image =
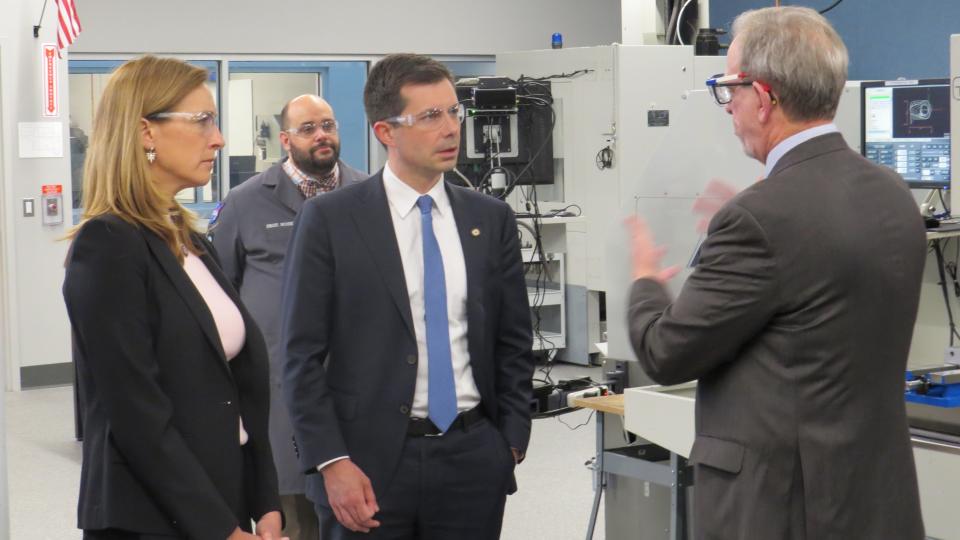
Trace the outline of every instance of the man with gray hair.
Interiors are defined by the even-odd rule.
[[[765,164],[765,178],[729,200],[711,220],[698,264],[673,302],[664,285],[678,270],[659,266],[662,254],[641,219],[631,221],[634,282],[629,303],[630,340],[643,368],[658,384],[674,384],[698,378],[695,442],[689,459],[695,466],[695,530],[699,539],[922,539],[923,533],[916,476],[904,404],[904,372],[917,310],[926,246],[923,222],[903,180],[892,171],[870,163],[848,147],[832,122],[846,78],[847,52],[837,33],[823,17],[807,8],[785,7],[748,11],[737,18],[725,74],[706,83],[718,104],[724,106],[747,155]]]

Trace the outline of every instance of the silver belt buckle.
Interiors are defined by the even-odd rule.
[[[432,421],[429,420],[429,418],[411,417],[411,421],[416,422],[430,422],[432,425]],[[426,433],[421,436],[426,437],[438,437],[443,435],[443,433],[432,434],[428,434]]]

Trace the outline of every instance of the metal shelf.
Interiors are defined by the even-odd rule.
[[[546,253],[546,261],[544,261],[538,252],[533,248],[521,248],[521,254],[522,260],[525,264],[529,264],[545,262],[550,263],[557,261],[557,256],[552,253]]]
[[[565,318],[565,262],[563,253],[545,252],[542,257],[532,248],[522,249],[528,298],[535,325],[539,324],[540,332],[534,334],[533,350],[537,351],[561,349],[566,349]]]
[[[533,341],[533,350],[535,351],[561,349],[566,348],[565,337],[562,333],[541,331],[539,335],[535,333]]]
[[[549,306],[562,305],[564,301],[564,294],[558,289],[549,289],[536,291],[536,289],[528,287],[528,300],[532,308],[544,307]]]

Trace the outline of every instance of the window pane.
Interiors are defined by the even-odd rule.
[[[99,101],[109,76],[109,73],[83,73],[75,74],[71,72],[69,76],[69,93],[70,107],[69,128],[71,163],[72,209],[80,209],[82,202],[83,167],[92,129],[95,106]]]
[[[303,94],[320,94],[332,107],[339,123],[339,135],[341,146],[340,159],[347,164],[362,171],[368,170],[368,141],[369,127],[365,117],[362,98],[368,65],[364,62],[335,61],[230,61],[229,102],[229,110],[224,112],[229,132],[225,134],[228,144],[231,187],[266,169],[284,157],[285,153],[279,140],[280,114],[283,106],[291,99]]]
[[[229,132],[227,138],[229,143],[231,172],[231,187],[235,186],[256,172],[264,171],[286,155],[279,140],[281,110],[290,99],[305,94],[321,94],[320,73],[239,73],[231,70],[229,86]]]

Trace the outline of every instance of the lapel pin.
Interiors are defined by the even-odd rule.
[[[475,228],[471,230],[471,235],[474,237],[479,237],[481,233],[480,229],[479,228]]]

